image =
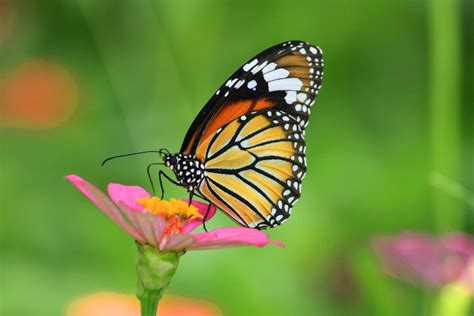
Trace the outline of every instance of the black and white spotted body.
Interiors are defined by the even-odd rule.
[[[174,172],[177,179],[180,185],[184,187],[190,192],[194,191],[201,183],[205,176],[204,165],[199,160],[194,157],[190,155],[176,154],[167,154],[164,158],[165,165],[170,168]]]

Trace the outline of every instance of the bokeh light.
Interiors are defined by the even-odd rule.
[[[68,119],[75,109],[78,101],[78,88],[70,72],[61,65],[51,62],[35,60],[21,65],[4,79],[0,86],[0,107],[1,119],[0,124],[7,127],[34,129],[44,129],[56,127],[63,123]]]
[[[82,297],[75,300],[68,305],[66,316],[140,316],[140,305],[138,299],[132,295],[119,294],[111,292],[99,292]],[[223,314],[216,305],[207,301],[171,295],[165,295],[162,299],[157,314],[159,316],[222,316]]]

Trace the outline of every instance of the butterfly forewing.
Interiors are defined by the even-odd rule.
[[[322,52],[319,48],[300,41],[289,41],[269,48],[251,59],[236,71],[216,92],[197,116],[187,133],[180,152],[186,154],[195,154],[199,143],[211,135],[219,128],[239,117],[250,112],[267,109],[278,109],[292,115],[304,129],[307,125],[310,108],[321,86],[323,71],[323,63]]]

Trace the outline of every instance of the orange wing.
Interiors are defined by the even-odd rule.
[[[220,208],[238,223],[244,226],[261,229],[281,224],[290,216],[292,207],[299,197],[301,192],[301,183],[306,171],[305,148],[302,126],[293,118],[280,110],[261,110],[240,116],[218,129],[203,140],[199,145],[196,152],[199,159],[204,162],[206,176],[199,188],[200,193]]]
[[[322,82],[323,70],[322,52],[319,48],[300,41],[289,41],[272,47],[255,56],[234,73],[213,96],[197,116],[187,133],[180,152],[186,155],[195,155],[200,144],[225,125],[248,113],[264,110],[278,110],[291,116],[300,126],[303,131],[308,121],[311,106],[314,101]]]

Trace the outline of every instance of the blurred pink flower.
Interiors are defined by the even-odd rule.
[[[216,229],[208,232],[196,233],[191,233],[194,229],[203,224],[203,218],[208,209],[208,205],[197,201],[192,201],[192,206],[188,207],[188,201],[171,200],[167,202],[151,196],[146,190],[138,186],[127,186],[114,183],[108,184],[108,197],[93,185],[76,175],[69,175],[65,177],[70,181],[105,214],[123,230],[141,244],[147,244],[161,251],[196,250],[251,245],[262,247],[270,243],[283,247],[283,243],[276,241],[269,240],[268,235],[255,229],[240,227],[231,227]],[[212,206],[207,215],[206,220],[210,219],[216,212],[216,208]]]
[[[474,239],[472,236],[462,233],[453,232],[438,238],[432,235],[418,232],[405,232],[393,237],[379,237],[374,239],[374,248],[381,259],[387,272],[393,276],[414,283],[433,288],[441,287],[454,282],[462,284],[474,294]]]
[[[140,316],[140,306],[139,302],[134,296],[107,292],[100,292],[76,299],[68,306],[66,316]],[[219,316],[223,314],[216,305],[206,301],[177,296],[165,295],[161,301],[157,314],[159,316]]]

